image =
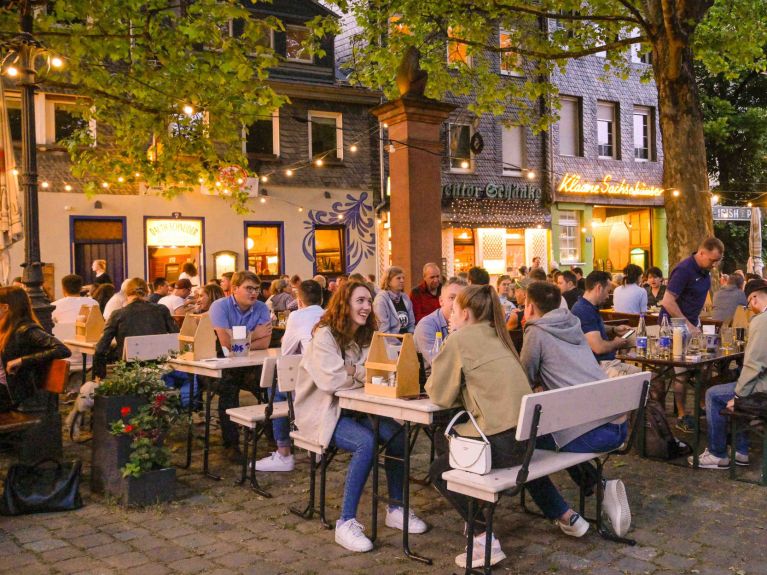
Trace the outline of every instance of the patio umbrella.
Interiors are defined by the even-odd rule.
[[[15,160],[11,138],[8,114],[2,82],[0,80],[0,284],[8,285],[11,274],[10,247],[22,238],[22,227],[21,212],[19,204],[19,191],[17,178],[14,174]]]
[[[753,207],[751,211],[751,215],[749,237],[749,255],[748,272],[762,276],[763,269],[762,252],[762,234],[761,230],[762,224],[761,211],[759,207]]]

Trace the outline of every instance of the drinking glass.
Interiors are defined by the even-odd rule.
[[[739,328],[734,328],[735,334],[735,342],[738,348],[738,351],[743,351],[746,341],[746,328],[741,327]]]
[[[648,341],[647,354],[649,358],[653,358],[657,357],[658,353],[658,337],[648,337]]]
[[[734,335],[733,328],[729,327],[722,327],[720,332],[722,352],[726,354],[731,353],[733,349],[734,343]]]

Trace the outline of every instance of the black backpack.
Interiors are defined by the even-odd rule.
[[[669,460],[688,455],[692,453],[692,449],[689,445],[675,437],[667,420],[664,407],[661,403],[653,399],[648,399],[644,410],[645,420],[645,453],[647,457],[665,460]]]

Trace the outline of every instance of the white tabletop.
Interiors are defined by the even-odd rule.
[[[224,370],[236,368],[258,366],[263,364],[266,358],[271,357],[280,357],[280,348],[269,348],[264,350],[258,350],[250,352],[247,356],[223,358],[212,358],[208,360],[187,360],[178,358],[172,359],[168,362],[173,368],[179,371],[216,378],[221,378]]]
[[[71,351],[76,353],[95,354],[95,349],[97,342],[87,342],[78,340],[70,339],[66,339],[62,341]]]
[[[434,413],[446,410],[434,404],[428,399],[414,399],[388,398],[365,393],[364,387],[338,391],[335,395],[339,398],[340,408],[407,421],[414,423],[429,425],[433,422]]]

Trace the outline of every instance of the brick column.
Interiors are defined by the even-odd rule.
[[[421,97],[405,96],[395,101],[386,103],[371,110],[380,122],[388,125],[388,134],[396,152],[389,154],[391,196],[390,200],[391,218],[391,251],[393,264],[402,267],[406,274],[406,291],[421,281],[423,264],[432,261],[440,264],[442,255],[441,244],[441,179],[443,148],[440,137],[442,123],[455,108],[453,105]]]

